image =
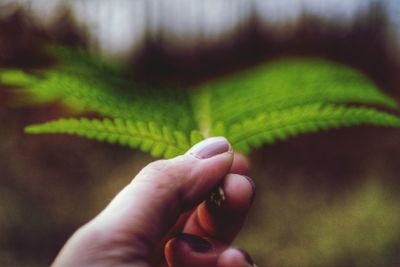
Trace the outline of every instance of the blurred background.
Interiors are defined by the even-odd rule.
[[[51,41],[83,47],[96,54],[128,64],[142,79],[163,82],[176,82],[187,86],[262,62],[271,58],[295,55],[316,56],[332,59],[353,66],[368,76],[384,91],[400,101],[400,2],[396,0],[228,0],[69,0],[0,0],[0,67],[21,67],[33,69],[45,66],[49,61],[39,53],[40,46]],[[399,130],[361,126],[305,135],[259,149],[250,155],[252,166],[250,175],[257,183],[257,197],[246,224],[236,243],[248,249],[258,266],[294,267],[311,266],[371,267],[375,266],[392,267],[400,266],[400,145]],[[10,88],[0,87],[0,266],[48,266],[69,236],[81,225],[98,213],[123,186],[146,164],[155,159],[139,151],[63,135],[27,135],[22,132],[25,125],[68,115],[67,111],[55,103],[38,106],[22,106],[15,103],[16,92]]]

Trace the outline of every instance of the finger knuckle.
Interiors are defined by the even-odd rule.
[[[173,164],[172,164],[170,160],[159,160],[148,164],[143,170],[143,172],[149,181],[150,179],[155,185],[160,183],[162,185],[166,183],[170,183],[176,180],[176,175],[177,177],[176,171]]]

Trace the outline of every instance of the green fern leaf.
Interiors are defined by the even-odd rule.
[[[161,88],[139,82],[121,66],[103,63],[104,61],[75,49],[70,49],[54,46],[47,48],[58,62],[55,67],[32,74],[26,73],[20,70],[6,70],[0,71],[0,81],[4,84],[25,87],[29,99],[36,103],[55,101],[60,101],[71,108],[80,110],[93,111],[107,117],[138,121],[153,121],[161,125],[165,125],[189,133],[195,126],[188,93],[184,91],[171,88]]]
[[[364,75],[349,67],[322,59],[299,58],[274,61],[219,79],[207,82],[191,90],[186,90],[150,85],[139,81],[125,67],[88,54],[80,50],[51,45],[46,51],[57,61],[53,67],[31,73],[20,70],[0,70],[0,83],[24,88],[34,102],[60,101],[65,105],[81,111],[95,111],[105,119],[62,119],[41,124],[27,126],[26,133],[65,133],[141,149],[158,157],[171,157],[182,153],[194,144],[209,136],[226,136],[232,144],[235,150],[247,153],[257,147],[304,133],[339,127],[363,124],[382,126],[400,127],[400,117],[389,110],[399,110],[399,104],[393,99],[382,92]],[[384,107],[387,111],[379,111],[379,107]]]
[[[227,134],[228,138],[232,143],[235,150],[247,153],[253,148],[259,147],[265,143],[272,143],[278,140],[284,140],[290,137],[309,132],[314,132],[320,130],[345,126],[350,126],[362,124],[366,124],[380,126],[400,127],[400,117],[371,108],[365,107],[350,107],[342,105],[316,103],[274,112],[260,114],[254,118],[250,118],[232,126]]]
[[[380,92],[373,83],[360,73],[346,66],[320,59],[287,59],[273,62],[215,81],[210,82],[201,86],[196,90],[211,92],[210,101],[210,107],[213,121],[223,121],[228,125],[262,112],[273,111],[317,102],[332,103],[347,103],[374,104],[392,108],[400,107],[393,99]]]
[[[167,158],[173,157],[184,153],[191,145],[189,136],[182,132],[172,130],[167,127],[158,128],[156,124],[152,122],[134,122],[121,119],[105,119],[101,120],[95,119],[90,120],[85,118],[76,119],[72,118],[69,119],[61,119],[44,123],[43,124],[31,125],[25,128],[25,132],[32,134],[56,133],[75,135],[101,141],[105,141],[112,144],[118,144],[135,148],[139,148],[145,152],[150,152],[153,156],[158,157],[163,156]],[[193,131],[191,135],[196,136],[197,140],[205,138],[197,131]]]
[[[29,86],[37,82],[37,78],[33,75],[30,75],[19,69],[8,69],[0,72],[0,82],[7,85],[24,87]]]

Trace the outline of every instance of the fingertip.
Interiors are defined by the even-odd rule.
[[[212,137],[205,139],[191,147],[186,153],[187,154],[195,157],[201,159],[211,158],[211,157],[227,152],[232,152],[232,148],[228,140],[224,137]]]
[[[235,151],[234,156],[234,157],[230,173],[242,174],[243,175],[247,174],[250,168],[250,160],[244,155],[240,153],[236,153]]]
[[[218,260],[217,267],[256,267],[256,266],[253,261],[249,254],[245,251],[241,249],[237,248],[229,248],[222,252]]]
[[[254,189],[250,178],[236,174],[228,174],[224,181],[223,188],[225,199],[220,205],[218,205],[210,199],[204,202],[197,208],[196,219],[191,220],[192,223],[187,225],[185,229],[195,230],[192,229],[200,229],[195,233],[206,233],[214,238],[227,243],[231,242],[235,237],[243,225],[245,221],[254,196]]]
[[[249,207],[252,203],[255,197],[255,186],[254,182],[250,177],[242,175],[236,174],[229,174],[226,178],[224,184],[224,190],[226,194],[229,199],[228,204],[230,209],[235,210],[240,210],[247,211]]]
[[[167,242],[164,250],[165,256],[168,266],[181,267],[185,267],[189,266],[193,267],[214,266],[218,259],[218,255],[214,246],[211,242],[206,239],[199,236],[190,234],[183,233],[172,239]]]

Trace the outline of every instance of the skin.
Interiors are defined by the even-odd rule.
[[[148,267],[152,266],[195,267],[238,267],[253,266],[244,252],[230,245],[244,223],[254,195],[254,184],[249,178],[244,176],[249,167],[248,159],[239,154],[235,154],[229,149],[207,158],[200,158],[190,153],[167,160],[160,160],[149,164],[118,194],[100,214],[76,231],[59,253],[52,266],[127,266]],[[209,200],[210,193],[221,184],[226,197],[220,206]],[[198,248],[198,243],[189,242],[179,234],[183,232],[198,236],[209,245]]]

